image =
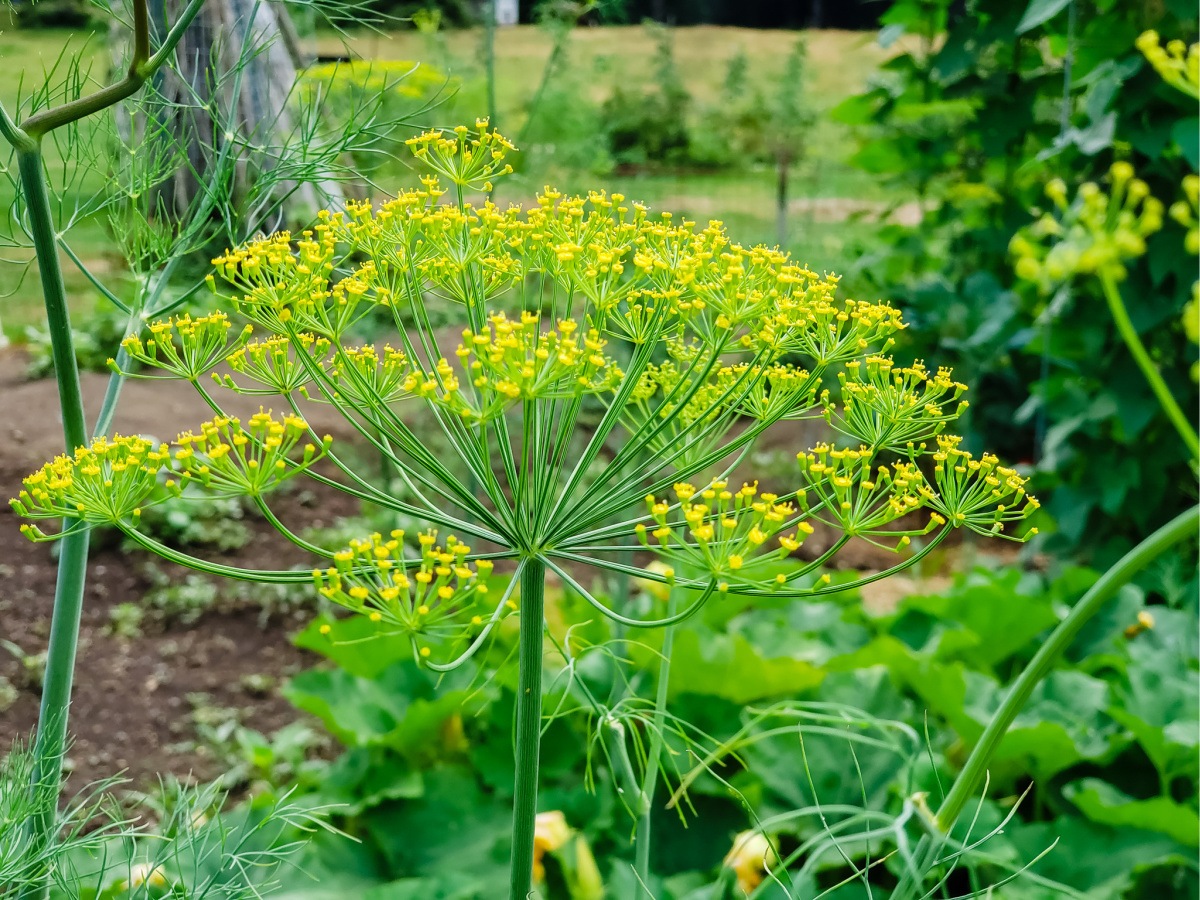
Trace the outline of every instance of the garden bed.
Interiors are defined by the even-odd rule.
[[[214,711],[237,710],[240,722],[267,735],[298,716],[277,691],[280,679],[316,661],[312,655],[291,645],[290,636],[301,625],[295,614],[264,616],[270,610],[250,596],[216,606],[193,624],[148,617],[131,637],[114,634],[113,610],[121,604],[137,603],[154,584],[148,554],[123,551],[114,535],[101,532],[94,537],[83,617],[71,719],[72,745],[68,753],[74,789],[121,771],[135,785],[149,785],[161,775],[213,779],[225,768],[195,741],[194,720]],[[36,656],[46,648],[56,573],[52,544],[31,544],[18,534],[19,520],[6,506],[0,512],[0,637],[25,653],[28,664],[11,651],[0,652],[0,674],[18,690],[14,701],[0,712],[0,744],[28,736],[36,723],[38,703]],[[52,380],[26,381],[24,354],[11,347],[0,355],[0,494],[16,497],[22,478],[63,449],[56,383]],[[136,380],[126,384],[115,427],[121,433],[143,433],[166,439],[206,418],[206,410],[191,385],[181,382]],[[286,544],[264,523],[247,516],[250,540],[240,549],[222,556],[222,561],[239,567],[284,568],[305,562],[305,553]],[[279,513],[290,521],[321,527],[358,511],[352,499],[334,492],[315,503],[311,494],[296,492],[278,497]],[[108,378],[104,374],[84,373],[83,390],[89,413],[95,415]],[[229,396],[231,413],[251,412],[258,407],[251,398]],[[159,572],[183,580],[183,571],[163,563]]]

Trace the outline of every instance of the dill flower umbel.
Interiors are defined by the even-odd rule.
[[[599,878],[583,837],[568,837],[562,817],[536,819],[546,587],[550,575],[605,616],[631,627],[672,626],[715,598],[798,600],[851,589],[919,562],[956,528],[1021,540],[1017,524],[1038,509],[1021,476],[990,455],[971,456],[947,430],[965,406],[964,389],[945,368],[898,365],[886,355],[904,320],[886,304],[837,297],[838,276],[812,271],[776,248],[740,246],[717,221],[698,224],[600,190],[570,197],[547,186],[531,204],[504,207],[473,197],[509,171],[510,143],[482,120],[472,127],[428,131],[408,143],[427,171],[419,186],[378,205],[360,201],[319,213],[309,229],[257,238],[215,257],[211,284],[226,312],[161,320],[125,344],[130,357],[193,384],[217,414],[164,449],[138,438],[112,438],[53,461],[31,476],[13,506],[29,519],[63,518],[71,529],[111,523],[153,553],[211,573],[270,583],[310,581],[318,594],[387,633],[407,638],[416,661],[441,673],[461,665],[489,641],[511,611],[519,620],[511,897],[527,897],[548,852],[595,895]],[[281,536],[317,557],[309,570],[244,570],[200,560],[155,542],[137,529],[140,508],[169,493],[249,498]],[[330,552],[294,533],[271,508],[271,490],[299,475],[426,528],[372,532]],[[1107,228],[1109,199],[1087,195],[1072,225],[1077,252],[1070,264],[1113,270],[1162,217],[1130,174],[1114,170],[1115,231]],[[845,439],[794,448],[798,465],[770,485],[743,471],[757,442],[782,421],[823,420]],[[586,571],[598,570],[644,579],[666,615],[635,619],[593,594]],[[898,552],[894,568],[836,585],[824,569],[852,539],[870,541]],[[310,411],[318,403],[339,413],[381,464],[359,466],[311,427]],[[762,835],[741,835],[727,861],[747,891],[760,884],[774,859]],[[223,412],[221,389],[273,399],[245,422]],[[639,757],[650,773],[660,763],[665,677],[652,740]],[[833,542],[811,560],[795,555],[819,524],[835,531]],[[395,325],[383,341],[361,342],[354,327],[369,316]],[[442,307],[456,322],[459,339],[433,325],[432,307]],[[1050,269],[1050,256],[1029,239],[1031,266]],[[250,323],[235,336],[234,316]]]
[[[740,246],[716,221],[698,224],[600,190],[572,197],[548,187],[529,205],[503,207],[470,197],[507,172],[511,143],[482,120],[473,127],[429,131],[408,142],[414,157],[428,169],[419,186],[378,205],[357,201],[320,213],[308,229],[259,237],[215,257],[211,285],[228,311],[163,319],[125,342],[130,356],[154,369],[146,375],[189,379],[218,410],[221,393],[210,394],[200,381],[269,400],[282,414],[261,411],[244,422],[221,413],[162,450],[121,438],[55,461],[31,477],[15,506],[30,518],[64,517],[136,530],[137,510],[166,490],[250,497],[289,540],[324,556],[311,571],[316,590],[343,607],[412,638],[418,657],[439,666],[431,651],[466,639],[471,654],[509,608],[521,571],[550,569],[605,614],[622,617],[589,593],[572,571],[591,565],[698,592],[805,597],[828,589],[819,569],[852,537],[907,553],[897,566],[910,565],[955,527],[1014,538],[1013,526],[1037,508],[1020,477],[990,456],[969,457],[947,430],[966,406],[965,389],[946,368],[896,364],[886,353],[905,322],[889,305],[837,297],[838,277],[803,267],[777,248]],[[332,554],[308,545],[271,514],[267,494],[298,474],[448,534],[369,535]],[[1112,267],[1162,218],[1131,174],[1115,168],[1113,196],[1087,193],[1067,229],[1078,236],[1073,264]],[[796,448],[799,468],[779,486],[731,479],[731,471],[765,433],[784,420],[824,419],[846,441]],[[315,402],[334,408],[379,455],[394,479],[385,485],[364,474],[310,427],[307,412]],[[821,523],[841,535],[814,564],[791,557]],[[371,314],[391,317],[396,330],[382,342],[353,340],[353,326]],[[432,325],[429,308],[445,304],[460,321],[457,345]],[[659,561],[654,567],[622,561],[631,538]],[[493,559],[513,575],[490,591]],[[243,573],[242,577],[290,579],[297,573]],[[1029,263],[1050,271],[1050,250]],[[427,428],[439,430],[444,444],[433,450]],[[931,535],[918,552],[909,546],[917,535]]]
[[[1097,184],[1088,182],[1081,185],[1074,201],[1068,201],[1065,183],[1056,179],[1047,185],[1046,194],[1057,211],[1044,213],[1033,225],[1019,232],[1010,243],[1017,276],[1038,285],[1046,293],[1059,284],[1079,275],[1094,274],[1120,281],[1125,275],[1124,262],[1146,253],[1145,239],[1162,228],[1164,208],[1161,202],[1150,194],[1148,185],[1136,177],[1131,164],[1121,161],[1110,168],[1110,189],[1107,193]]]

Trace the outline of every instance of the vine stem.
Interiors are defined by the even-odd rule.
[[[1014,683],[985,729],[935,815],[934,823],[942,836],[949,834],[963,810],[985,777],[988,763],[1015,719],[1026,704],[1036,686],[1049,672],[1086,623],[1138,572],[1172,546],[1196,534],[1200,511],[1198,506],[1178,515],[1127,553],[1088,590],[1067,616],[1052,632]],[[920,883],[924,875],[936,862],[937,843],[927,834],[921,839],[914,853],[914,864],[908,868],[892,896],[894,900],[906,900],[911,896],[920,896]]]
[[[542,559],[535,557],[526,560],[520,576],[519,649],[519,681],[517,699],[515,747],[515,787],[513,817],[513,840],[510,867],[511,900],[526,900],[533,892],[534,835],[537,805],[540,741],[541,737],[545,575],[547,567]]]
[[[1170,391],[1137,333],[1130,318],[1115,281],[1111,275],[1102,272],[1099,277],[1110,312],[1121,336],[1148,382],[1159,403],[1187,447],[1193,461],[1200,459],[1200,439]]]
[[[641,794],[641,813],[635,838],[635,869],[639,883],[639,897],[653,900],[649,885],[650,869],[649,865],[652,831],[651,819],[660,761],[664,742],[663,729],[666,711],[673,644],[676,627],[673,623],[665,628],[657,683],[655,704],[653,712],[651,740],[645,763],[645,771]],[[677,610],[677,589],[672,586],[668,595],[667,618],[674,616]]]

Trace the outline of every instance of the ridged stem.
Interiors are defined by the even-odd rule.
[[[538,558],[531,558],[526,561],[520,577],[519,650],[519,679],[516,714],[515,755],[515,788],[513,818],[513,841],[510,868],[511,900],[525,900],[532,895],[535,820],[537,811],[538,778],[542,711],[542,677],[544,618],[545,562]]]
[[[1086,623],[1139,571],[1172,546],[1196,534],[1200,515],[1200,507],[1193,507],[1164,525],[1126,554],[1095,583],[1045,641],[1009,690],[1000,707],[991,719],[937,812],[934,821],[942,834],[949,834],[963,810],[984,779],[988,764],[1012,723],[1028,701],[1037,684],[1046,676]],[[921,880],[936,861],[938,847],[927,834],[919,843],[914,854],[914,867],[907,869],[891,900],[906,900],[911,896],[922,896]]]
[[[85,529],[72,532],[62,539],[35,748],[33,781],[36,810],[28,822],[30,843],[36,859],[54,836],[62,761],[65,748],[69,708],[85,584],[89,531]],[[87,444],[87,431],[64,284],[57,251],[57,237],[45,178],[40,140],[31,148],[20,149],[17,154],[21,184],[40,273],[59,395],[66,452]],[[48,896],[48,872],[43,872],[20,891],[22,900]],[[69,532],[76,523],[64,519],[63,528]]]

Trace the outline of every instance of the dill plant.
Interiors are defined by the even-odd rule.
[[[836,298],[837,277],[816,274],[774,248],[737,246],[716,221],[701,227],[600,191],[572,198],[548,188],[526,208],[471,201],[509,171],[510,143],[481,119],[475,127],[425,133],[408,144],[429,171],[421,185],[375,208],[363,201],[320,215],[310,230],[255,239],[217,257],[211,283],[230,311],[162,319],[124,342],[124,355],[152,368],[136,377],[174,377],[192,382],[216,415],[168,446],[134,436],[99,437],[29,475],[14,506],[27,519],[65,519],[68,527],[53,536],[28,523],[22,529],[33,540],[61,538],[100,524],[115,526],[141,547],[196,570],[262,583],[312,582],[321,596],[411,641],[414,660],[437,671],[450,670],[476,654],[506,615],[520,614],[511,897],[524,898],[533,890],[547,576],[553,575],[602,614],[626,626],[668,627],[727,597],[809,598],[873,581],[918,562],[957,528],[1013,540],[1037,505],[1022,477],[990,455],[972,456],[947,429],[966,404],[949,370],[900,365],[884,354],[903,321],[889,305]],[[283,536],[319,559],[311,572],[239,569],[198,559],[160,544],[140,527],[142,511],[170,496],[248,498]],[[377,531],[332,551],[313,545],[274,515],[269,495],[280,483],[301,475],[428,526],[417,535]],[[840,439],[800,450],[792,477],[777,486],[733,478],[761,435],[781,422],[822,417]],[[644,885],[649,874],[649,816],[661,754],[670,650],[665,643],[648,748],[639,754],[637,872]],[[315,404],[333,405],[397,476],[383,487],[345,460],[330,438],[313,432],[305,414]],[[589,570],[647,579],[667,594],[667,614],[651,621],[632,618],[588,590]],[[901,552],[893,569],[834,586],[823,569],[855,538]],[[354,344],[347,336],[355,322],[381,307],[396,318],[391,344]],[[222,390],[261,396],[271,407],[243,422],[222,411]],[[463,329],[457,336],[433,327],[427,309],[435,299],[456,305]],[[827,550],[804,562],[795,553],[819,525],[836,534]],[[410,414],[418,409],[446,440],[437,454]],[[645,567],[629,556],[637,546],[658,564]]]

